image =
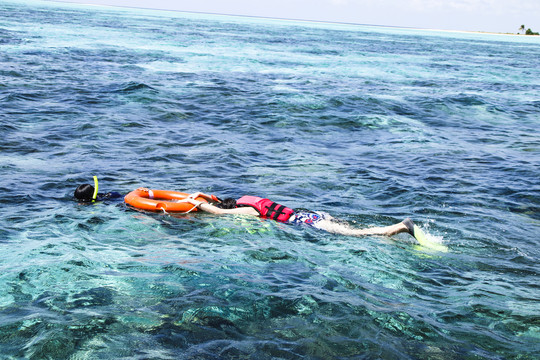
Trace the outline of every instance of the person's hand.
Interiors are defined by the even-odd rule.
[[[192,194],[191,194],[186,198],[190,199],[195,199],[201,196],[201,192],[196,192]]]
[[[149,192],[149,189],[144,187],[141,187],[136,190],[138,191]]]

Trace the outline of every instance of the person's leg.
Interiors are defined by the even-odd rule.
[[[370,235],[391,236],[403,232],[407,232],[416,238],[416,232],[422,232],[418,229],[414,231],[416,227],[412,221],[408,218],[402,222],[392,225],[384,227],[377,227],[361,229],[353,228],[345,222],[341,221],[337,221],[330,215],[324,212],[319,212],[306,211],[294,213],[289,222],[296,225],[303,224],[333,233],[352,236],[363,236]]]
[[[352,228],[344,223],[326,220],[318,221],[315,227],[329,232],[345,235],[354,236],[379,235],[384,236],[390,236],[395,235],[399,233],[406,232],[410,233],[408,227],[402,222],[393,225],[382,227],[365,228],[363,229]]]

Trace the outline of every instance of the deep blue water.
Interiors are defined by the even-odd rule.
[[[539,241],[540,235],[540,37],[451,33],[92,7],[21,1],[0,1],[0,249],[0,354],[1,359],[533,359],[540,353]],[[449,249],[445,254],[417,246],[410,236],[356,238],[237,216],[147,214],[129,209],[121,202],[80,205],[71,198],[76,185],[92,182],[92,174],[100,178],[100,190],[126,193],[141,186],[190,192],[199,190],[223,196],[260,195],[292,207],[326,211],[359,227],[393,224],[408,216]]]

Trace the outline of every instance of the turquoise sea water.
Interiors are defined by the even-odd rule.
[[[540,352],[540,180],[540,38],[450,33],[79,6],[39,2],[0,2],[0,249],[0,359],[536,359]],[[445,254],[418,247],[410,236],[353,238],[256,219],[193,214],[178,216],[137,212],[118,202],[82,206],[71,198],[76,185],[92,182],[92,174],[100,177],[100,190],[126,193],[140,186],[189,192],[199,190],[223,196],[261,195],[292,207],[326,211],[357,226],[390,225],[408,216],[450,249]]]

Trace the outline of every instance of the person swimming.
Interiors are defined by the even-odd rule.
[[[96,176],[94,176],[94,186],[87,184],[83,184],[78,186],[75,191],[74,194],[75,199],[82,202],[88,202],[103,201],[111,199],[117,199],[123,197],[119,192],[98,193],[98,187],[99,189],[98,181]]]
[[[319,229],[338,234],[356,236],[376,235],[391,236],[404,232],[408,233],[420,242],[425,238],[425,235],[419,227],[415,225],[411,219],[407,218],[401,222],[393,225],[383,227],[361,228],[354,228],[342,221],[338,221],[326,212],[295,210],[274,202],[268,199],[252,196],[243,196],[239,199],[227,198],[222,200],[213,195],[197,192],[178,202],[187,202],[193,205],[198,209],[206,212],[218,215],[229,214],[238,214],[256,216],[294,225],[304,224]],[[207,202],[195,200],[200,197],[204,198]]]

